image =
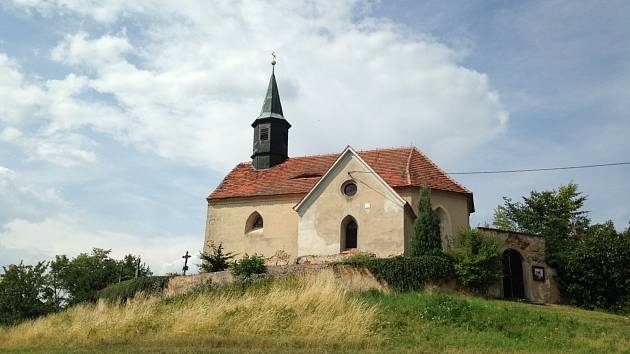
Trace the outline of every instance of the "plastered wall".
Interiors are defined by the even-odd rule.
[[[262,255],[267,258],[274,256],[276,252],[281,250],[294,257],[297,252],[297,230],[298,218],[297,214],[292,208],[301,199],[298,197],[284,197],[278,198],[253,198],[245,200],[227,200],[209,203],[208,208],[205,241],[204,249],[209,241],[221,242],[226,251]],[[263,217],[264,228],[247,233],[245,231],[246,221],[253,212],[257,212]]]

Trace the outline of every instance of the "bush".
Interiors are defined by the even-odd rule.
[[[215,272],[222,271],[228,269],[230,260],[236,256],[230,252],[224,253],[222,243],[215,245],[213,241],[209,243],[210,253],[201,253],[199,258],[203,261],[199,266],[200,270],[207,272]]]
[[[241,279],[247,279],[251,278],[255,274],[263,274],[267,271],[264,260],[261,256],[255,255],[251,255],[245,254],[243,258],[234,262],[231,268],[231,271],[234,276]]]
[[[365,267],[369,269],[376,278],[387,283],[394,290],[402,291],[421,290],[427,282],[437,281],[446,279],[452,274],[452,263],[450,259],[444,256],[431,256],[409,257],[398,256],[393,258],[373,258],[363,257],[349,258],[340,263],[358,267]]]
[[[630,313],[630,232],[618,233],[610,221],[604,224],[594,225],[589,228],[584,236],[565,249],[561,254],[561,260],[559,269],[561,285],[572,304],[591,309],[600,308],[622,313]]]
[[[98,292],[98,298],[106,300],[110,302],[123,302],[134,297],[137,293],[142,292],[146,294],[156,294],[161,292],[167,284],[170,277],[166,276],[153,276],[149,277],[140,277],[117,283],[110,285]]]
[[[464,230],[459,233],[458,237],[461,249],[450,253],[454,260],[454,272],[458,281],[463,285],[469,289],[478,292],[482,292],[486,290],[488,286],[498,281],[502,276],[502,272],[501,255],[499,251],[497,242],[484,236],[480,230]]]

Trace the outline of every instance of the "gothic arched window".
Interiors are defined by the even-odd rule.
[[[262,230],[264,226],[263,219],[261,215],[257,212],[255,210],[248,218],[246,222],[245,229],[245,233],[252,232],[250,231]]]

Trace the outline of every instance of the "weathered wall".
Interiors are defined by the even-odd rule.
[[[433,189],[431,191],[431,202],[434,209],[440,208],[445,211],[442,217],[446,217],[448,225],[442,234],[442,244],[444,249],[452,249],[455,243],[455,236],[460,230],[469,228],[469,223],[468,200],[465,194],[444,191]],[[414,213],[418,214],[418,202],[420,191],[420,187],[396,188],[399,195],[409,203],[413,209]]]
[[[297,254],[297,214],[292,208],[301,198],[293,196],[276,198],[251,198],[244,200],[235,200],[213,201],[208,206],[205,242],[204,250],[208,247],[208,241],[221,242],[226,251],[239,253],[258,254],[269,258],[281,250],[293,257]],[[258,212],[263,218],[263,228],[246,233],[246,221],[253,212]]]
[[[404,250],[404,202],[387,186],[373,174],[353,155],[349,155],[346,159],[340,161],[335,171],[329,175],[328,179],[322,181],[320,188],[315,189],[313,195],[300,210],[298,230],[298,256],[335,254],[341,252],[341,244],[342,220],[349,215],[355,218],[358,226],[357,246],[360,251],[373,253],[380,257],[385,257],[402,254]],[[341,190],[343,183],[350,180],[349,171],[355,180],[358,188],[357,193],[352,197],[345,196]]]
[[[532,302],[541,303],[556,303],[561,302],[561,299],[555,275],[555,270],[547,265],[545,261],[545,243],[544,238],[538,236],[521,233],[517,233],[486,228],[478,228],[487,235],[498,240],[500,244],[500,252],[502,253],[508,249],[513,249],[519,252],[523,259],[522,263],[525,293],[526,298]],[[489,295],[497,297],[503,297],[503,287],[502,280],[489,289]],[[534,280],[532,266],[539,266],[544,268],[545,272],[545,281],[540,281]]]

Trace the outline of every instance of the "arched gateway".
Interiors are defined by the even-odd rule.
[[[502,260],[503,270],[503,294],[505,298],[521,299],[525,298],[524,284],[523,267],[522,268],[523,259],[519,252],[513,249],[508,249],[503,252]]]

